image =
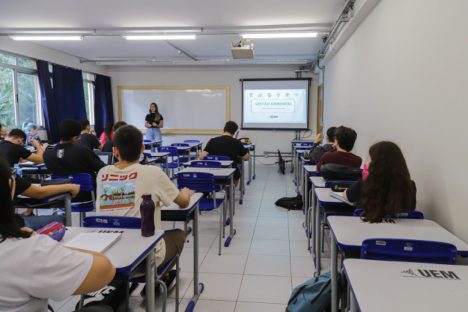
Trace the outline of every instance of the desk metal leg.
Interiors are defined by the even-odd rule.
[[[337,277],[338,279],[337,268],[337,249],[336,240],[333,234],[332,236],[331,249],[331,286],[332,296],[331,300],[332,312],[337,312],[338,310],[338,282]]]
[[[233,214],[235,202],[234,197],[234,179],[232,175],[230,179],[229,190],[229,208],[230,228],[230,232],[228,237],[225,242],[224,246],[227,247],[229,246],[232,239],[236,233],[236,230],[234,229]]]
[[[244,165],[244,161],[241,161],[241,167],[240,169],[241,173],[240,188],[240,197],[239,204],[243,204],[243,196],[245,193],[245,178]]]
[[[155,311],[155,252],[153,247],[150,252],[148,254],[146,260],[146,297],[147,295],[146,310],[149,311]]]
[[[291,159],[292,161],[291,168],[290,172],[293,173],[294,163],[294,143],[291,143],[291,153],[292,159]]]
[[[256,167],[255,163],[256,159],[256,148],[257,147],[253,146],[253,156],[254,156],[252,160],[253,170],[253,174],[252,179],[254,180],[256,177]]]
[[[164,170],[167,176],[168,175],[169,177],[168,159],[168,158],[169,157],[165,156],[165,166]]]
[[[317,275],[320,275],[321,271],[321,257],[320,238],[321,234],[320,229],[320,206],[317,200],[314,206],[315,213],[314,222],[314,244],[313,249],[315,253],[316,267],[316,271]]]
[[[72,216],[71,199],[71,195],[69,194],[65,194],[64,200],[65,216],[65,224],[68,228],[68,226],[72,226]]]
[[[246,183],[248,186],[251,182],[252,178],[252,157],[249,156],[248,163],[248,179]]]

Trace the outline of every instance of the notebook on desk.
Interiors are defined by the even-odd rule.
[[[122,232],[116,232],[111,233],[93,232],[80,233],[64,245],[67,247],[80,249],[98,252],[103,252],[109,248],[122,236]]]
[[[348,201],[344,196],[344,192],[336,192],[332,191],[330,194],[330,196],[343,202],[350,205],[354,206],[354,204]]]

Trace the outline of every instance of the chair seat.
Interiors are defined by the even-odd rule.
[[[167,168],[171,169],[172,168],[178,168],[183,166],[181,165],[180,165],[177,163],[168,163],[167,166]],[[162,162],[161,167],[166,168],[166,164],[164,162],[163,164]]]
[[[212,198],[202,198],[199,203],[199,211],[210,211],[216,209],[222,205],[224,201],[224,198],[218,198],[214,201],[216,201],[216,205],[214,208],[214,202]]]
[[[89,202],[81,202],[73,203],[71,204],[72,212],[89,212],[94,210],[95,208],[94,203],[91,201],[87,201]]]

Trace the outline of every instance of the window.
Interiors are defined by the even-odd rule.
[[[36,66],[36,62],[32,59],[1,52],[0,53],[0,123],[6,128],[22,127],[26,123],[42,124],[43,121],[39,95],[39,89]]]
[[[94,111],[94,87],[95,75],[90,73],[83,72],[83,84],[85,100],[86,110],[87,117],[90,122],[91,126],[95,124]]]

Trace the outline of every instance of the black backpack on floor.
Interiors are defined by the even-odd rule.
[[[302,209],[303,205],[302,197],[303,196],[299,195],[295,197],[285,197],[278,199],[275,203],[275,205],[281,207],[286,208],[289,210],[298,210]]]

